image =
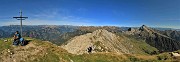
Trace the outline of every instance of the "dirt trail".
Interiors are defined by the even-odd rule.
[[[46,49],[40,46],[36,46],[34,42],[28,42],[30,43],[25,46],[16,46],[12,45],[11,47],[13,47],[11,49],[7,49],[2,52],[2,56],[4,57],[0,57],[2,60],[1,62],[23,62],[21,61],[25,62],[25,60],[29,59],[32,60],[36,58],[30,57],[38,54],[39,55],[43,54],[43,50],[44,50]]]

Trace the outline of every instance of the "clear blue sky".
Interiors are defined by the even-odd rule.
[[[19,11],[22,10],[24,16],[28,16],[30,18],[22,22],[25,24],[28,25],[89,25],[102,26],[106,25],[115,26],[140,26],[143,24],[153,27],[161,27],[176,28],[180,28],[180,0],[0,0],[0,25],[12,25],[19,24],[19,21],[16,20],[11,17],[15,16],[19,16]]]

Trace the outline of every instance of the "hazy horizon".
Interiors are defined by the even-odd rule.
[[[85,26],[85,25],[23,25],[23,26]],[[147,27],[150,27],[150,28],[175,29],[175,30],[179,30],[179,28],[168,28],[168,27],[153,27],[153,26],[148,26],[146,25]],[[142,25],[139,25],[139,26],[114,26],[114,27],[131,27],[131,28],[138,28],[141,27]],[[110,26],[111,27],[110,25],[103,25],[103,26],[97,25],[97,26],[94,25],[89,25],[87,27],[94,26],[94,27],[104,27],[104,26]],[[21,26],[17,24],[17,25],[3,25],[3,26],[0,26],[0,27],[3,27],[3,26]],[[112,25],[113,26],[113,25]]]

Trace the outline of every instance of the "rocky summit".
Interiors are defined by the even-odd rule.
[[[116,35],[112,33],[107,31],[107,30],[100,29],[95,31],[94,32],[79,36],[77,36],[68,41],[68,43],[66,43],[68,44],[61,46],[69,52],[75,54],[80,54],[87,53],[88,48],[91,47],[93,48],[93,51],[91,52],[114,52],[123,53],[121,52],[125,53],[129,53],[129,52],[125,46],[123,45],[122,45],[121,41],[119,41],[120,39]]]

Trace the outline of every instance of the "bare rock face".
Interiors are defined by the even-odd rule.
[[[143,33],[139,33],[143,36],[146,37],[146,42],[151,45],[155,47],[159,50],[162,51],[176,51],[176,50],[180,49],[180,45],[179,47],[180,43],[180,42],[175,40],[168,36],[167,36],[155,31],[156,30],[151,29],[151,28],[146,27],[142,29],[146,30],[141,32]]]
[[[174,51],[180,49],[180,42],[176,40],[175,40],[172,38],[168,36],[162,34],[153,29],[150,28],[144,25],[142,25],[138,30],[137,28],[135,32],[135,30],[133,31],[126,31],[129,33],[134,33],[132,34],[128,34],[130,35],[134,35],[146,40],[146,44],[147,43],[152,46],[157,48],[158,50],[163,51]]]
[[[79,36],[77,36],[68,41],[67,43],[68,44],[61,46],[69,52],[73,54],[79,54],[88,53],[87,51],[89,47],[92,47],[92,53],[97,52],[109,52],[124,53],[129,53],[129,49],[128,51],[127,48],[123,46],[120,40],[116,35],[112,33],[107,31],[107,30],[100,29],[95,31],[94,32]]]
[[[161,31],[161,33],[174,39],[177,41],[180,41],[180,31],[168,30],[164,31]]]

